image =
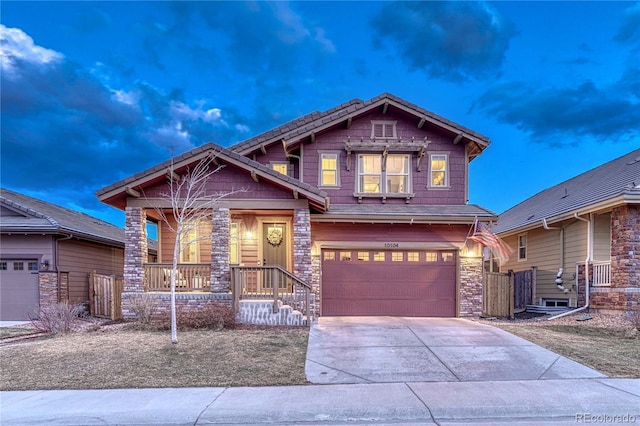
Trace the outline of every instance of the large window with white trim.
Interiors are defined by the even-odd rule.
[[[410,156],[407,154],[392,154],[385,156],[378,154],[360,154],[358,157],[358,183],[357,192],[363,194],[407,194],[411,191],[410,172]]]

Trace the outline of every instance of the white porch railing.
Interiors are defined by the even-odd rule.
[[[592,286],[610,286],[611,278],[611,261],[597,261],[592,263],[592,275],[591,282]]]

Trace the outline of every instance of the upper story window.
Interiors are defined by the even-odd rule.
[[[390,121],[376,120],[372,122],[372,131],[371,138],[374,139],[382,138],[393,139],[397,139],[396,125],[396,121]]]
[[[398,154],[388,155],[385,159],[382,155],[374,154],[362,154],[358,156],[358,185],[357,192],[364,194],[408,194],[410,191],[409,154]]]
[[[433,154],[430,154],[430,166],[429,187],[434,188],[445,188],[449,187],[449,158],[448,154],[442,153],[437,153]]]
[[[518,235],[518,261],[525,261],[527,258],[527,234],[522,234]]]
[[[339,167],[338,160],[340,155],[336,152],[320,152],[319,171],[319,186],[331,186],[336,187],[340,185],[339,178]]]
[[[289,163],[287,162],[272,162],[271,164],[270,162],[270,167],[275,171],[284,175],[288,175],[289,173]]]

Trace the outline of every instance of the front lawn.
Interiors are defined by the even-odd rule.
[[[199,330],[178,332],[178,345],[171,344],[169,332],[135,330],[130,328],[81,332],[18,343],[3,344],[0,348],[0,390],[136,388],[147,387],[207,387],[297,385],[306,383],[304,368],[309,328],[242,328],[218,331]]]
[[[528,321],[510,321],[506,320],[488,321],[488,323],[546,348],[558,354],[583,364],[611,377],[640,378],[640,336],[633,324],[620,315],[604,314],[592,314],[573,315],[547,322],[547,317],[536,318]]]

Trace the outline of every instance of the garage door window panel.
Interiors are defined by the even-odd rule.
[[[7,267],[7,265],[8,267],[7,262],[0,262],[0,270],[5,270],[9,269]]]
[[[335,252],[331,251],[325,251],[323,254],[323,259],[326,261],[335,261],[336,257],[335,256]]]

